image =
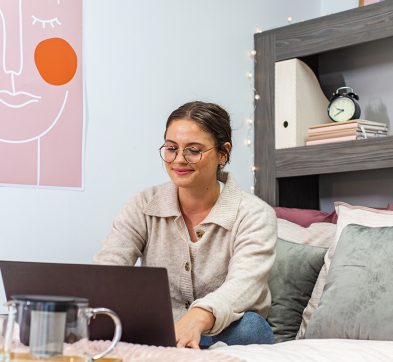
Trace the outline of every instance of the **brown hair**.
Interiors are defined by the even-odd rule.
[[[200,101],[192,101],[181,106],[172,112],[167,119],[164,137],[165,139],[167,130],[171,123],[176,120],[185,119],[196,122],[202,130],[209,133],[214,139],[218,152],[223,153],[226,157],[226,161],[224,165],[218,166],[221,170],[226,164],[230,162],[230,150],[224,147],[225,142],[229,142],[232,148],[232,131],[230,123],[230,117],[227,111],[218,105],[213,103],[208,103]]]

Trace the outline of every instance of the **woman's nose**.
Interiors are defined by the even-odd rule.
[[[176,163],[182,163],[180,164],[188,163],[184,156],[184,150],[178,150],[178,153],[177,151],[176,156],[173,162]]]
[[[12,1],[2,2],[0,9],[0,19],[1,23],[0,30],[2,33],[2,53],[1,55],[3,71],[7,74],[20,75],[22,71],[23,63],[23,55],[22,22],[22,0],[14,0]]]

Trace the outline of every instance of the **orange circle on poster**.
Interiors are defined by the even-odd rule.
[[[42,78],[48,83],[52,85],[63,85],[69,82],[75,75],[77,68],[77,56],[73,48],[68,42],[61,38],[50,38],[40,42],[37,46],[34,53],[34,58],[36,66]]]

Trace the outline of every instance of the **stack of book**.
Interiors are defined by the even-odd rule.
[[[328,123],[311,126],[308,129],[306,141],[306,145],[312,145],[344,141],[387,136],[388,130],[387,124],[383,123],[359,119],[356,120],[341,122]]]

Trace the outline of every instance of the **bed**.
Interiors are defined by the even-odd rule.
[[[139,361],[216,361],[237,362],[241,361],[298,362],[348,361],[381,362],[393,362],[393,204],[388,205],[384,210],[336,202],[335,211],[329,214],[316,210],[307,210],[276,207],[278,238],[276,248],[276,259],[268,282],[272,297],[272,304],[267,317],[275,335],[276,343],[272,345],[228,346],[222,343],[217,343],[207,350],[199,350],[158,347],[120,342],[108,357],[121,358],[124,362]],[[92,341],[87,344],[92,355],[107,348],[111,341]],[[66,347],[65,355],[80,356],[86,345],[78,346],[79,341]],[[27,347],[23,346],[19,352],[25,352]]]
[[[229,346],[217,344],[208,350],[199,350],[168,348],[120,343],[111,356],[121,358],[125,361],[266,361],[275,362],[338,361],[393,362],[393,283],[391,277],[393,273],[393,204],[382,210],[337,202],[333,213],[329,214],[314,210],[276,208],[278,223],[277,257],[269,281],[272,297],[272,306],[267,319],[276,335],[276,343],[272,345]],[[93,341],[90,346],[95,350],[102,350],[108,341]]]
[[[109,357],[119,357],[125,362],[161,362],[165,361],[182,362],[195,362],[204,361],[225,362],[258,361],[281,362],[323,362],[327,361],[344,362],[354,361],[377,362],[389,362],[393,361],[393,346],[392,342],[382,341],[368,341],[333,339],[325,340],[303,340],[291,341],[270,345],[228,346],[219,347],[209,350],[200,350],[182,349],[135,345],[125,343],[121,342],[111,354]],[[94,349],[100,350],[106,346],[109,342],[99,341],[91,342]]]

